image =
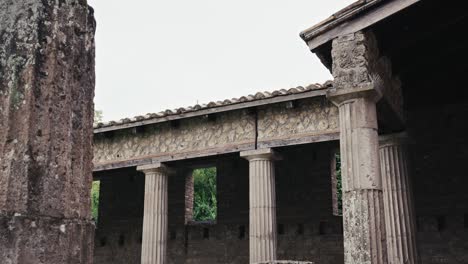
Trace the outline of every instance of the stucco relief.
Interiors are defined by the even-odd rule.
[[[258,130],[258,141],[267,141],[292,138],[299,138],[303,136],[316,135],[338,132],[338,109],[324,97],[316,97],[295,102],[294,107],[287,107],[283,104],[272,105],[259,111]]]
[[[197,117],[180,120],[178,126],[167,122],[151,125],[141,133],[134,133],[130,130],[125,130],[117,132],[112,138],[103,138],[95,139],[94,146],[94,163],[96,164],[129,160],[147,157],[158,157],[190,152],[196,151],[201,152],[213,149],[217,149],[240,146],[248,144],[253,144],[255,140],[255,123],[253,115],[248,114],[246,110],[229,112],[217,115],[216,120],[211,120],[201,117]]]

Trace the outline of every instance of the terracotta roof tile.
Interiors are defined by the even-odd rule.
[[[222,101],[210,102],[207,104],[197,104],[193,106],[183,107],[178,108],[173,110],[169,109],[156,113],[149,113],[144,116],[140,115],[133,118],[124,118],[118,121],[100,122],[94,126],[95,129],[100,128],[108,127],[141,121],[160,118],[176,115],[189,112],[193,112],[206,109],[213,108],[247,102],[266,99],[275,97],[280,96],[284,96],[316,90],[324,89],[332,86],[332,81],[328,81],[323,84],[312,84],[302,88],[302,86],[288,89],[282,89],[269,92],[267,91],[263,92],[259,92],[254,95],[242,96],[238,98],[226,99]]]

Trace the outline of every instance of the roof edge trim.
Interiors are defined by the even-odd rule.
[[[305,41],[311,50],[315,49],[333,39],[337,37],[355,32],[361,30],[370,26],[420,1],[421,0],[360,0],[346,7],[325,20],[312,27],[305,30],[300,33],[300,37]]]

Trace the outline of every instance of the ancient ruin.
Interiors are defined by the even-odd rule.
[[[461,51],[468,40],[459,34],[467,23],[466,17],[460,9],[425,1],[358,1],[316,26],[304,31],[301,36],[333,74],[333,82],[257,94],[101,124],[95,128],[95,160],[94,177],[101,181],[100,215],[95,240],[95,263],[167,263],[292,263],[308,261],[321,264],[350,263],[468,263],[468,198],[462,187],[468,183],[461,165],[468,157],[468,139],[464,132],[468,93],[460,86],[462,73],[466,68],[466,54]],[[185,217],[192,193],[186,186],[193,169],[214,166],[217,170],[218,215],[216,221],[205,223],[187,222]],[[341,161],[343,217],[338,208],[337,152]]]
[[[468,263],[468,177],[463,166],[468,157],[467,115],[468,111],[468,91],[463,87],[468,58],[466,51],[468,18],[460,4],[412,0],[363,0],[346,7],[321,23],[302,32],[301,37],[333,75],[334,80],[325,83],[268,92],[98,124],[94,128],[94,180],[100,181],[99,213],[92,252],[92,226],[89,213],[90,161],[90,128],[93,75],[82,75],[93,68],[93,21],[87,5],[57,5],[52,13],[38,12],[33,21],[61,20],[61,11],[73,8],[77,25],[57,22],[70,44],[83,48],[68,50],[49,32],[58,28],[46,23],[25,23],[38,27],[25,29],[36,38],[25,39],[27,45],[2,45],[0,56],[2,115],[0,133],[2,176],[0,180],[0,260],[10,263],[92,263],[138,263],[153,264],[174,263],[405,264]],[[213,221],[193,221],[193,173],[196,169],[216,167],[217,216]],[[0,36],[4,42],[18,37],[7,26],[17,21],[1,12]],[[24,11],[10,0],[0,6],[0,11],[24,16]],[[79,62],[71,75],[55,64],[67,65],[72,61]],[[43,257],[42,262],[30,261],[30,256]],[[46,113],[50,107],[59,114],[52,116]],[[44,97],[43,90],[59,97]],[[28,58],[38,63],[28,67]],[[37,42],[50,48],[38,49]],[[71,52],[65,59],[60,52]]]
[[[26,264],[93,263],[93,236],[95,227],[90,214],[90,190],[92,179],[92,156],[94,77],[94,34],[95,24],[92,10],[87,6],[86,1],[2,0],[0,4],[0,215],[0,264]]]

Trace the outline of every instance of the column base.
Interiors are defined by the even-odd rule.
[[[91,220],[73,219],[64,219],[41,216],[26,216],[18,215],[12,216],[4,215],[0,215],[0,257],[2,263],[15,264],[48,264],[81,263],[86,264],[93,263],[94,234],[95,224]]]

